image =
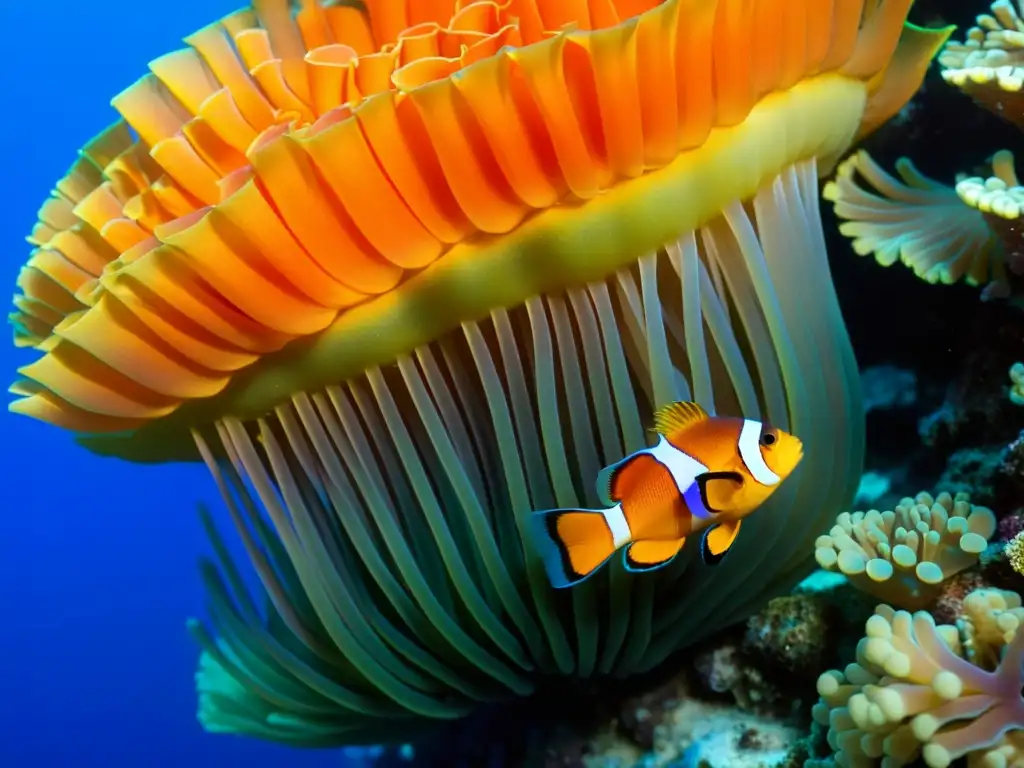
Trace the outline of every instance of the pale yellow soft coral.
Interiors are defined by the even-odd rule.
[[[959,493],[954,497],[944,492],[935,497],[923,492],[912,498],[903,498],[894,510],[881,511],[875,510],[841,513],[829,533],[816,539],[816,561],[823,568],[844,573],[856,587],[896,606],[912,610],[924,607],[936,597],[943,581],[974,564],[996,530],[996,517],[989,508],[970,504],[969,494]]]
[[[920,757],[929,768],[946,768],[954,760],[967,755],[969,768],[1003,768],[1020,765],[1024,743],[1020,729],[1024,728],[1024,700],[1020,694],[1024,679],[1024,634],[1016,632],[1022,618],[1019,595],[999,590],[976,590],[965,600],[965,617],[955,626],[938,626],[927,612],[912,614],[881,604],[865,625],[866,635],[857,646],[856,661],[841,672],[832,670],[820,676],[817,689],[822,698],[813,711],[816,721],[828,727],[828,743],[835,752],[835,763],[846,768],[881,765],[891,768],[910,764]]]
[[[977,666],[990,670],[998,666],[1002,650],[1013,638],[1024,619],[1024,610],[1020,596],[1014,592],[995,589],[978,589],[969,594],[963,601],[962,614],[957,621],[957,627],[962,645],[962,655]]]
[[[991,13],[977,16],[977,26],[970,28],[963,42],[952,40],[945,46],[938,58],[945,81],[959,88],[995,113],[1024,126],[1024,22],[1021,18],[1020,6],[1016,7],[1007,0],[997,0],[991,7]]]
[[[860,255],[872,255],[882,267],[901,262],[926,282],[950,284],[962,279],[972,285],[986,285],[987,295],[1006,295],[1006,282],[1002,244],[983,211],[966,204],[956,189],[923,175],[908,158],[900,158],[896,164],[897,178],[884,171],[865,150],[853,154],[839,165],[834,179],[825,185],[822,196],[833,203],[836,216],[841,219],[840,232],[850,238],[853,250]]]
[[[1016,173],[1013,155],[1005,149],[995,153],[991,159],[992,176],[959,177],[956,187],[957,194],[966,205],[981,214],[989,228],[1000,241],[999,258],[993,262],[993,267],[1003,287],[1002,293],[1007,294],[1009,286],[1004,265],[1015,274],[1024,274],[1024,187]]]
[[[1009,372],[1011,383],[1009,394],[1009,398],[1014,405],[1024,405],[1024,363],[1018,362],[1012,365]]]
[[[983,299],[1008,297],[1011,288],[1007,271],[1024,275],[1024,189],[1015,173],[1012,155],[1003,149],[991,158],[992,174],[984,177],[958,173],[954,188],[922,175],[906,157],[896,161],[898,179],[886,173],[862,150],[839,165],[835,180],[824,188],[823,195],[834,204],[837,216],[843,220],[840,230],[852,239],[854,250],[860,255],[872,254],[882,266],[902,261],[924,280],[934,283],[953,283],[963,278],[968,284],[985,286]],[[938,57],[943,78],[995,113],[1024,128],[1024,21],[1021,17],[1021,3],[999,0],[991,5],[991,14],[981,14],[963,41],[949,40]]]

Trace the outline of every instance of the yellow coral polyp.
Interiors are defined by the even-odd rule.
[[[972,592],[964,598],[960,617],[956,621],[961,643],[960,654],[979,667],[990,670],[995,669],[999,664],[1004,647],[1012,641],[1024,620],[1024,610],[1020,596],[1015,592],[992,589],[980,589]]]
[[[994,175],[987,177],[968,177],[960,179],[956,186],[957,195],[969,206],[987,214],[993,214],[1005,219],[1017,219],[1024,210],[1024,187],[1022,187],[1015,171],[1012,154],[1005,150],[994,153],[991,163]]]
[[[969,29],[963,41],[950,41],[939,55],[942,77],[949,83],[959,88],[996,113],[1024,127],[1024,98],[1020,95],[1024,82],[1024,27],[1019,8],[1007,0],[998,0],[991,5],[991,13],[977,16],[977,25]]]
[[[1009,393],[1009,398],[1012,403],[1019,406],[1024,405],[1024,363],[1016,362],[1011,367],[1009,371],[1010,384]]]
[[[831,530],[815,542],[815,558],[822,568],[844,573],[856,587],[885,601],[906,609],[922,608],[937,596],[943,582],[951,576],[976,563],[996,529],[996,516],[988,508],[971,504],[967,493],[958,493],[955,498],[946,492],[935,497],[923,492],[912,498],[904,498],[894,509],[882,512],[874,510],[840,514]]]

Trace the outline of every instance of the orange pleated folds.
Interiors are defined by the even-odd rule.
[[[34,249],[20,274],[12,319],[16,344],[37,348],[43,357],[21,369],[12,409],[80,432],[122,431],[170,414],[183,403],[219,393],[237,372],[297,339],[320,333],[349,308],[395,289],[469,237],[505,235],[546,209],[565,204],[581,205],[700,146],[714,128],[741,123],[760,98],[821,72],[838,71],[867,81],[886,66],[910,0],[797,0],[370,0],[360,6],[329,0],[253,0],[253,5],[187,37],[188,48],[155,59],[149,73],[112,100],[123,119],[89,143],[41,209],[30,239]]]

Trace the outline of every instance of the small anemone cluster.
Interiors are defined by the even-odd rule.
[[[840,513],[831,531],[816,541],[816,560],[823,569],[834,572],[859,591],[881,601],[864,624],[864,634],[853,651],[854,663],[822,673],[815,684],[819,699],[811,714],[824,730],[831,757],[806,761],[805,766],[846,768],[899,767],[921,761],[929,768],[943,768],[964,757],[971,768],[1007,768],[1024,764],[1024,633],[1018,633],[1024,614],[1019,592],[992,587],[990,565],[1003,560],[1019,573],[1024,572],[1024,536],[1011,525],[1015,516],[999,520],[990,508],[973,504],[966,493],[921,494],[904,498],[892,509]]]
[[[1024,571],[1024,540],[1018,509],[1001,518],[963,493],[949,492],[901,499],[891,510],[844,513],[816,543],[816,560],[822,568],[843,575],[852,586],[881,602],[864,624],[864,631],[847,666],[825,671],[818,679],[814,720],[825,731],[830,757],[806,762],[808,768],[924,765],[933,768],[964,764],[970,768],[1010,768],[1024,766],[1024,646],[1021,575]],[[899,158],[891,175],[863,149],[845,158],[824,190],[856,254],[871,255],[882,267],[901,262],[927,283],[965,283],[981,287],[981,299],[1019,298],[1024,265],[1024,187],[1010,150],[991,154],[988,169],[960,173],[952,186],[926,176],[907,158]],[[948,42],[937,57],[943,81],[1017,127],[1024,128],[1024,5],[998,0],[961,39]],[[997,362],[1003,396],[1016,405],[1024,405],[1024,365],[1007,356]],[[1019,478],[1013,445],[973,450],[993,457],[986,471]],[[981,482],[980,475],[965,484],[983,502],[1001,508],[992,483]],[[967,398],[959,406],[948,397],[942,408],[963,411]],[[987,398],[989,390],[983,386],[972,398]]]
[[[1012,153],[1005,149],[994,152],[989,162],[990,173],[959,173],[952,187],[922,174],[908,158],[900,158],[895,164],[896,176],[890,175],[864,151],[856,152],[839,166],[835,179],[824,188],[823,195],[834,204],[835,212],[842,221],[841,232],[852,239],[853,248],[859,255],[872,255],[884,267],[901,261],[927,282],[951,284],[963,280],[972,285],[984,286],[983,299],[1009,297],[1017,277],[1024,273],[1024,231],[1020,222],[1024,212],[1024,187],[1016,171]],[[963,40],[949,40],[938,56],[943,81],[971,97],[974,101],[1018,127],[1024,129],[1024,24],[1021,8],[1006,0],[995,0],[988,14],[979,15]]]
[[[945,580],[975,563],[996,530],[996,517],[989,508],[971,505],[968,494],[960,493],[954,497],[944,492],[934,498],[923,491],[913,498],[905,498],[892,510],[842,513],[829,533],[818,538],[815,544],[815,559],[823,569],[840,571],[857,587],[883,600],[890,600],[912,608],[923,607],[933,600]]]
[[[842,671],[832,670],[820,676],[817,687],[822,699],[814,709],[815,720],[828,728],[828,743],[836,753],[835,764],[848,768],[876,765],[880,759],[891,768],[908,765],[920,757],[929,768],[944,768],[960,757],[970,756],[970,765],[997,768],[1020,765],[1024,755],[1024,700],[1020,695],[1024,680],[1024,633],[1018,632],[1024,613],[1018,593],[980,588],[964,600],[964,616],[954,625],[937,625],[927,612],[910,613],[881,604],[865,626],[865,636],[857,647],[856,661]]]

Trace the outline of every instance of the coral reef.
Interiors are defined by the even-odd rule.
[[[717,638],[694,656],[694,671],[703,689],[713,694],[730,694],[742,710],[763,714],[791,715],[799,711],[811,695],[816,677],[834,658],[838,607],[824,597],[806,592],[772,599],[766,607],[749,618],[744,626]]]
[[[594,751],[589,765],[672,766],[776,764],[777,752],[756,757],[737,753],[735,731],[704,740],[691,729],[674,729],[675,711],[727,725],[727,719],[704,707],[730,707],[734,718],[755,717],[797,728],[787,758],[807,768],[965,763],[971,768],[1007,768],[1024,759],[1019,710],[1024,706],[1011,652],[1022,613],[1018,594],[1024,592],[1024,417],[1024,325],[1021,272],[1024,193],[1013,166],[1013,154],[1021,155],[1024,111],[1019,64],[1024,63],[1024,27],[1017,8],[1000,1],[971,28],[977,8],[964,3],[922,0],[915,5],[916,22],[934,25],[955,21],[966,31],[944,49],[940,65],[900,116],[841,163],[825,190],[851,249],[885,264],[905,263],[910,270],[889,270],[882,278],[866,259],[835,259],[840,297],[858,353],[867,422],[867,458],[854,509],[884,511],[852,513],[818,541],[829,539],[822,569],[744,623],[709,640],[693,658],[693,684],[673,704],[673,714],[656,714],[631,729],[629,758],[604,764]],[[839,668],[818,679],[824,699],[815,708],[818,742],[788,702],[807,698],[798,658]],[[784,610],[808,627],[824,628],[828,638],[819,649],[803,645],[798,623],[772,613]],[[889,313],[862,307],[862,291],[871,290]],[[885,210],[890,220],[867,220],[848,213]],[[899,154],[923,145],[918,168]],[[912,500],[893,493],[906,488],[929,489]],[[636,744],[645,727],[655,740]],[[970,98],[990,109],[970,109]],[[660,711],[647,702],[643,714]]]
[[[1022,674],[1024,561],[1024,327],[1021,311],[1024,193],[1005,140],[1024,119],[1024,23],[1012,5],[1001,0],[941,56],[942,67],[890,125],[844,159],[823,189],[847,248],[892,269],[879,280],[867,258],[782,270],[794,252],[764,217],[782,198],[805,219],[817,219],[814,167],[776,178],[777,191],[742,200],[667,247],[668,260],[645,261],[582,290],[572,283],[507,311],[504,302],[483,303],[479,321],[452,321],[453,335],[425,331],[422,345],[381,357],[381,367],[352,363],[356,378],[304,385],[268,419],[244,424],[226,416],[195,436],[259,569],[265,588],[249,596],[218,534],[210,533],[219,561],[203,566],[215,631],[189,624],[205,649],[198,675],[202,722],[209,730],[237,732],[309,746],[385,738],[412,721],[467,718],[429,741],[352,754],[376,766],[517,764],[545,768],[746,768],[925,764],[941,768],[964,756],[983,768],[1002,768],[1024,759]],[[515,514],[544,506],[588,503],[591,470],[641,443],[641,419],[681,383],[688,391],[791,417],[816,443],[788,528],[773,525],[768,547],[749,534],[746,562],[735,555],[709,588],[696,559],[643,580],[615,572],[572,594],[549,595],[529,552],[521,553]],[[806,277],[835,284],[863,368],[859,380],[842,335],[816,334],[838,311],[829,298],[813,306],[797,291],[775,289]],[[49,326],[18,305],[18,341],[51,353],[48,335],[75,328],[55,315]],[[818,537],[859,477],[861,415],[868,426],[867,461],[854,506]],[[894,161],[896,141],[917,143],[926,134],[953,151]],[[279,157],[268,140],[252,173],[276,187]],[[40,409],[40,386],[19,382],[14,390],[38,416],[79,412]],[[791,592],[754,609],[804,575],[813,537],[818,570]],[[932,25],[964,8],[920,2]],[[748,264],[741,240],[749,228],[761,258]],[[586,678],[588,689],[569,705],[561,693]],[[522,694],[518,710],[488,710]],[[961,141],[964,134],[986,136],[986,148]],[[746,281],[763,260],[772,274]],[[736,381],[718,391],[723,365]],[[962,110],[970,97],[993,111]],[[63,233],[37,231],[40,247]],[[88,413],[88,426],[116,424]],[[929,488],[911,499],[895,491]]]
[[[811,595],[803,594],[776,598],[769,602],[768,606],[748,620],[743,641],[743,650],[762,667],[778,674],[781,678],[798,681],[809,676],[813,679],[815,672],[823,666],[834,643],[832,638],[830,608],[825,601]]]
[[[756,666],[744,651],[742,643],[724,637],[715,639],[713,647],[703,650],[695,656],[694,668],[700,683],[707,692],[729,694],[739,709],[746,712],[775,714],[785,707],[788,698],[777,682]]]
[[[742,624],[712,639],[676,673],[625,698],[591,736],[582,763],[590,768],[683,768],[744,768],[798,768],[815,752],[807,725],[811,708],[816,698],[816,678],[839,658],[835,654],[838,629],[845,628],[843,610],[859,615],[862,595],[831,574],[821,573],[805,582],[790,596],[777,598]]]
[[[728,702],[705,700],[684,677],[680,675],[639,698],[628,701],[615,719],[594,735],[581,762],[587,768],[798,768],[810,753],[807,734],[798,721],[739,709]]]

